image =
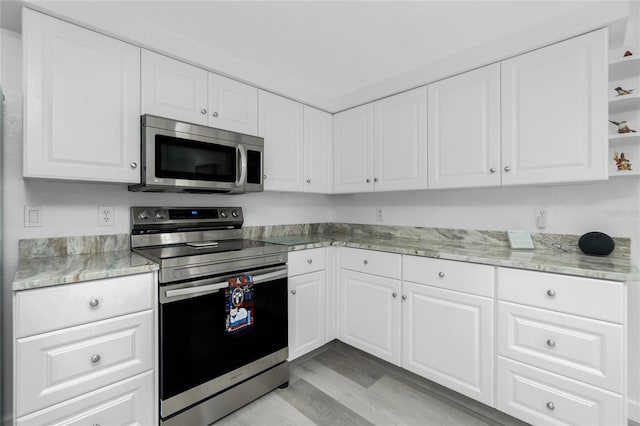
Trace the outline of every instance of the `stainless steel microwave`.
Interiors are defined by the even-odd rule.
[[[223,130],[144,114],[141,118],[141,184],[129,185],[129,191],[163,192],[222,193],[230,193],[263,192],[263,162],[264,142],[263,138]]]

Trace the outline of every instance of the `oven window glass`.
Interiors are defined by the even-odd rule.
[[[183,179],[224,182],[235,182],[237,178],[237,161],[235,148],[217,144],[189,140],[162,135],[156,135],[155,146],[156,177],[161,178]]]
[[[262,177],[262,153],[259,151],[251,150],[247,150],[247,183],[254,184],[260,184]]]
[[[161,389],[161,399],[165,400],[279,350],[287,347],[288,332],[287,313],[287,280],[284,278],[254,285],[254,325],[231,333],[226,331],[225,289],[215,293],[169,303],[162,304],[160,313],[161,331],[160,375]]]

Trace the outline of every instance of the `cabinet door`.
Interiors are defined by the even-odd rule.
[[[303,191],[303,107],[300,103],[263,91],[259,91],[259,136],[264,137],[264,189],[274,191]]]
[[[128,44],[36,12],[23,8],[23,41],[25,92],[24,101],[24,177],[113,182],[137,183],[140,179],[139,163],[140,149],[140,49]]]
[[[258,131],[258,89],[242,83],[213,73],[209,73],[209,95],[208,122],[210,126],[227,130],[253,135],[257,135]]]
[[[374,146],[374,185],[375,191],[391,191],[400,190],[423,189],[427,187],[427,88],[426,86],[383,99],[374,103],[375,115]]]
[[[502,93],[502,185],[581,181],[607,179],[607,74],[607,29],[581,36],[504,61],[501,65]]]
[[[493,299],[411,283],[403,282],[402,331],[402,367],[488,405],[493,405],[494,338],[493,325]]]
[[[428,113],[429,189],[491,186],[500,185],[500,64],[495,64],[472,71],[428,85]]]
[[[373,192],[373,130],[374,111],[373,104],[367,104],[334,115],[334,176],[333,193],[342,193]]]
[[[148,51],[142,50],[142,113],[155,115],[198,124],[207,125],[207,71],[165,56]]]
[[[331,114],[304,105],[304,191],[312,193],[331,193],[332,166],[333,118]]]
[[[339,320],[339,338],[344,342],[391,363],[400,366],[400,328],[401,324],[400,309],[400,281],[392,279],[341,269],[340,273],[339,288],[340,296],[339,307],[340,311]]]
[[[316,272],[289,278],[289,360],[292,360],[321,346],[325,343],[325,303],[326,281],[324,270]]]

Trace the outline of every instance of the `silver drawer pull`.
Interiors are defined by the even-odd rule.
[[[201,109],[201,114],[205,115],[207,114],[207,110],[205,109]]]
[[[308,264],[312,264],[313,260],[312,259],[308,259],[307,262]]]
[[[392,295],[393,298],[396,298],[397,297],[397,293],[395,292],[393,292]]]
[[[296,290],[294,289],[295,290],[291,290],[291,294],[295,295],[296,294]]]
[[[365,266],[366,265],[368,264],[368,260],[365,259],[363,262]]]
[[[445,273],[441,271],[441,272],[438,273],[438,275],[440,278],[444,278],[445,274]]]
[[[94,308],[98,307],[99,303],[99,300],[97,299],[92,299],[91,301],[90,299],[89,306],[93,308]]]
[[[212,116],[214,117],[218,117],[219,113],[218,115],[218,112],[213,112]]]
[[[550,290],[547,290],[546,294],[550,297],[554,297],[556,296],[556,292],[552,289],[548,289]]]
[[[406,300],[407,299],[407,295],[403,295],[401,296],[402,300]]]
[[[546,342],[546,344],[550,347],[555,347],[556,344],[554,340],[552,339],[548,339]]]
[[[91,363],[96,364],[100,362],[101,358],[102,357],[98,354],[94,354],[91,358]]]
[[[547,402],[546,405],[547,408],[552,411],[555,410],[555,406],[553,402]]]

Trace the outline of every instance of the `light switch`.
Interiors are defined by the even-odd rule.
[[[25,205],[24,210],[24,227],[43,227],[43,215],[42,206]]]

